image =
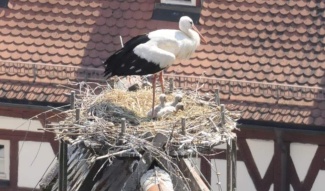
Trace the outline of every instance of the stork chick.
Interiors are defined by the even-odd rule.
[[[167,105],[165,105],[167,101],[166,96],[165,94],[162,94],[159,96],[160,104],[157,105],[147,113],[147,117],[157,118],[155,117],[157,117],[157,113],[163,108],[166,106]]]
[[[166,103],[166,106],[171,106],[175,107],[176,105],[182,101],[182,96],[183,98],[182,94],[178,93],[179,94],[176,94],[173,102],[170,102]]]
[[[184,106],[183,103],[180,103],[176,104],[176,106],[171,106],[173,105],[167,106],[166,106],[158,111],[156,116],[157,118],[161,118],[165,117],[170,114],[176,113],[180,110],[184,110]]]

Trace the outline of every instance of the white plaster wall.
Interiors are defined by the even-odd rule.
[[[268,140],[252,139],[248,139],[246,140],[251,152],[254,159],[255,163],[262,178],[264,177],[267,169],[268,168],[274,154],[274,141]]]
[[[251,139],[247,139],[247,143],[251,151],[252,155],[262,177],[264,177],[266,171],[274,154],[274,142],[267,140]],[[220,172],[219,178],[221,185],[222,190],[226,190],[226,160],[214,159],[212,161],[211,178],[211,182],[213,191],[219,191],[217,183],[218,181],[216,173]],[[256,190],[256,189],[248,173],[245,163],[238,160],[237,165],[237,191],[252,191]],[[223,144],[217,147],[221,149],[226,149],[226,144]],[[273,185],[272,183],[270,190],[273,190]]]
[[[19,147],[21,150],[19,155],[18,172],[18,186],[23,187],[34,188],[36,184],[37,184],[55,156],[50,143],[43,142],[40,148],[40,144],[41,142],[26,141],[24,142],[19,140]],[[38,154],[37,154],[39,147],[40,149]]]
[[[216,159],[212,159],[211,162],[212,165],[211,170],[211,183],[212,191],[219,191],[219,187],[218,182],[219,180],[220,185],[222,189],[222,190],[226,190],[226,170],[226,160]],[[220,173],[218,177],[217,174],[217,173]]]
[[[300,181],[302,181],[304,180],[312,160],[313,159],[316,152],[318,146],[316,145],[311,144],[295,143],[291,143],[290,146],[290,154],[292,159]]]
[[[10,117],[0,116],[0,129],[18,130],[29,131],[38,132],[42,132],[42,131],[36,129],[40,128],[43,128],[41,123],[37,120],[31,120],[19,118]]]
[[[269,191],[273,191],[274,189],[274,184],[271,184]]]
[[[300,180],[302,181],[304,180],[312,159],[314,156],[318,146],[313,144],[291,143],[290,146],[290,154],[294,163],[298,175]],[[257,166],[262,177],[264,177],[266,171],[269,165],[271,160],[274,153],[274,142],[267,140],[252,139],[248,139],[247,142],[250,149],[253,157]],[[226,160],[217,159],[212,160],[211,178],[212,190],[214,191],[218,191],[217,178],[216,172],[222,173],[219,177],[221,184],[222,190],[226,190]],[[237,164],[237,191],[252,191],[256,190],[256,189],[249,175],[246,167],[244,162],[238,161]],[[312,191],[324,191],[325,170],[320,170],[312,188]],[[274,185],[272,184],[270,188],[270,191],[274,190]],[[225,149],[225,144],[220,146],[220,148]],[[289,190],[294,191],[291,185]]]
[[[312,190],[313,191],[324,191],[325,185],[324,183],[325,179],[325,170],[320,170],[318,173],[317,177],[313,185]]]
[[[212,159],[214,160],[211,160],[212,165],[211,174],[211,181],[212,191],[219,191],[219,189],[217,183],[218,183],[217,172],[221,173],[219,174],[219,180],[221,184],[221,189],[225,191],[226,190],[226,182],[227,184],[226,177],[227,177],[226,170],[226,160],[216,159]],[[237,164],[237,191],[252,191],[256,190],[256,189],[249,175],[246,167],[244,163],[245,162],[238,161]]]

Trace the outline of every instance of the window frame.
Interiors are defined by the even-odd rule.
[[[190,2],[186,2],[179,0],[161,0],[161,3],[164,4],[171,4],[180,5],[195,6],[197,5],[197,0],[190,0]]]
[[[4,162],[4,174],[0,173],[0,180],[10,180],[10,168],[9,170],[10,166],[10,140],[4,140],[0,139],[0,145],[3,145],[4,147],[4,156],[3,160],[1,157],[0,161],[1,160],[5,161]]]

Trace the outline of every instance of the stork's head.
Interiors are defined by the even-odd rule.
[[[166,102],[167,101],[166,96],[165,94],[161,94],[159,97],[159,99],[161,103],[162,104]]]
[[[182,103],[178,103],[176,106],[176,112],[179,110],[184,110],[184,104]]]
[[[179,23],[179,27],[183,32],[183,28],[185,30],[192,29],[192,26],[194,26],[193,20],[189,17],[187,16],[182,16],[180,19]]]
[[[182,94],[179,94],[179,93],[175,95],[175,102],[179,103],[180,102],[182,101],[182,96],[183,98]]]
[[[180,19],[179,23],[179,27],[181,31],[185,32],[185,33],[191,29],[198,33],[202,42],[206,43],[206,40],[204,38],[195,26],[192,19],[190,17],[186,16],[182,16]]]

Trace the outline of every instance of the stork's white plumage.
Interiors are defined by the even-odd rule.
[[[177,59],[188,59],[200,44],[200,39],[205,40],[193,24],[192,19],[186,16],[180,17],[179,26],[180,30],[164,29],[153,31],[147,34],[137,36],[125,43],[124,47],[116,52],[105,61],[105,76],[108,77],[116,75],[118,76],[154,74],[170,66]]]
[[[179,110],[184,110],[184,105],[181,103],[179,103],[174,106],[171,105],[167,106],[166,106],[158,111],[156,115],[156,118],[162,118],[174,113],[175,113]]]
[[[104,63],[105,67],[104,76],[108,77],[115,76],[139,75],[154,74],[167,68],[173,64],[176,59],[188,59],[200,44],[200,40],[205,41],[203,37],[194,25],[192,19],[187,16],[180,17],[179,26],[180,30],[162,29],[151,32],[147,34],[137,36],[125,43],[124,47],[123,47],[108,58]],[[154,75],[153,86],[153,97],[155,97],[155,75]],[[164,93],[162,75],[160,72],[160,81],[162,86],[162,90]]]

